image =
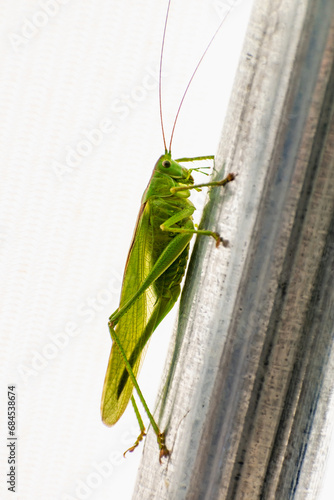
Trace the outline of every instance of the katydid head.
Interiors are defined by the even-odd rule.
[[[155,166],[155,170],[161,173],[166,174],[173,179],[182,180],[188,184],[193,184],[194,182],[193,178],[190,171],[171,158],[171,153],[166,153],[160,157]]]
[[[152,197],[164,197],[171,196],[171,188],[180,185],[188,186],[189,185],[194,184],[194,180],[190,173],[190,171],[171,158],[171,154],[167,152],[159,158],[155,165],[151,178],[142,198],[142,204]],[[190,196],[186,192],[183,196]]]

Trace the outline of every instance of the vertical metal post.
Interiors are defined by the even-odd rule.
[[[220,177],[229,170],[238,173],[237,179],[222,192],[212,189],[201,225],[218,230],[230,243],[229,248],[216,249],[214,243],[205,238],[197,240],[191,261],[181,302],[178,326],[169,355],[169,360],[156,414],[163,428],[167,428],[167,443],[172,451],[170,459],[160,466],[155,436],[149,432],[134,494],[134,499],[258,499],[287,498],[314,499],[321,476],[322,453],[318,452],[324,444],[323,428],[327,427],[326,414],[333,390],[334,282],[334,4],[332,0],[257,0],[254,7],[225,124],[217,161]]]

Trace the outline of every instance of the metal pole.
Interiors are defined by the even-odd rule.
[[[216,249],[214,243],[202,237],[196,243],[181,301],[178,326],[174,339],[156,413],[162,428],[167,428],[167,444],[173,450],[170,459],[159,466],[156,440],[151,432],[148,436],[134,494],[135,499],[211,500],[216,499],[314,499],[319,485],[326,435],[322,430],[328,428],[327,412],[333,390],[334,282],[334,4],[332,0],[257,0],[254,7],[223,132],[217,163],[221,168],[218,176],[223,177],[223,170],[238,173],[237,179],[222,192],[212,190],[202,223],[203,227],[213,227],[231,242],[229,248]]]

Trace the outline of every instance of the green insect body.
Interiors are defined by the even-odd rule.
[[[231,174],[221,181],[195,185],[190,171],[171,159],[171,153],[165,153],[155,165],[151,179],[145,191],[125,269],[119,308],[111,316],[109,320],[110,333],[114,341],[111,352],[104,384],[101,407],[102,419],[108,425],[114,425],[123,414],[131,398],[134,405],[132,394],[136,379],[147,342],[158,325],[173,307],[180,293],[180,284],[186,268],[190,241],[194,233],[215,237],[217,246],[222,240],[216,232],[195,229],[192,218],[195,208],[189,199],[191,189],[207,186],[222,186],[234,179],[235,175]],[[151,422],[156,431],[160,450],[160,456],[165,456],[169,453],[164,443],[164,435],[153,420],[153,416],[149,414]],[[141,433],[132,450],[142,438],[145,432],[140,418]],[[124,366],[127,359],[128,367]],[[138,410],[135,405],[136,415]]]
[[[173,194],[169,191],[171,187],[178,187],[182,184],[193,184],[193,179],[185,168],[170,160],[164,155],[158,161],[154,169],[152,177],[142,199],[142,203],[127,261],[124,276],[119,309],[109,319],[115,323],[115,317],[129,299],[156,267],[156,278],[141,294],[117,323],[115,331],[118,335],[135,376],[138,372],[144,347],[154,330],[172,308],[180,293],[180,283],[185,271],[192,233],[186,232],[181,233],[161,230],[160,226],[173,217],[185,212],[185,216],[175,223],[175,229],[194,229],[191,215],[195,208],[189,200],[190,191],[183,191]],[[118,421],[128,404],[133,390],[133,385],[124,366],[123,358],[115,343],[112,348],[103,391],[102,418],[107,425],[112,425]]]
[[[147,405],[136,378],[140,368],[149,339],[159,324],[172,308],[179,297],[181,281],[185,272],[188,256],[190,240],[194,234],[214,237],[217,247],[220,243],[227,244],[215,231],[195,229],[192,217],[195,208],[189,199],[191,189],[224,186],[235,178],[234,174],[229,174],[224,180],[195,185],[191,172],[198,169],[187,169],[180,163],[198,160],[215,159],[211,156],[173,160],[171,156],[171,145],[176,122],[185,96],[191,82],[204,56],[220,28],[222,21],[207,47],[193,73],[183,96],[175,118],[168,150],[166,144],[162,116],[161,89],[161,72],[163,51],[167,21],[171,0],[169,0],[165,22],[160,62],[159,89],[160,114],[165,154],[160,157],[155,166],[150,180],[144,194],[125,268],[119,307],[109,318],[109,330],[113,342],[104,383],[101,406],[102,419],[106,425],[114,425],[122,415],[131,400],[141,431],[135,443],[128,451],[133,451],[145,435],[145,428],[133,394],[135,389],[156,435],[161,458],[169,455],[165,440],[165,432],[161,432]]]

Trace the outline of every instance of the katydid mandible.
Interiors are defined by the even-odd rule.
[[[165,152],[155,164],[151,178],[143,195],[135,229],[125,268],[119,307],[109,318],[108,326],[113,342],[104,383],[101,406],[102,421],[109,426],[114,425],[122,415],[131,399],[140,427],[140,434],[133,446],[128,451],[133,451],[145,435],[145,428],[133,394],[135,389],[156,435],[160,453],[159,459],[170,454],[165,442],[165,432],[161,431],[147,405],[136,380],[147,343],[155,329],[172,308],[180,295],[180,283],[186,270],[190,240],[194,234],[209,236],[215,239],[217,248],[224,241],[216,231],[195,229],[192,218],[195,207],[189,199],[191,189],[224,186],[236,177],[231,173],[223,180],[195,185],[191,174],[194,169],[186,169],[180,163],[201,160],[214,159],[213,155],[173,160],[171,154],[171,146],[176,123],[183,101],[192,80],[201,62],[222,24],[222,21],[199,61],[189,81],[180,103],[173,126],[168,149],[166,142],[162,114],[161,84],[162,62],[167,22],[171,0],[168,3],[162,42],[159,77],[159,99],[162,134]]]

